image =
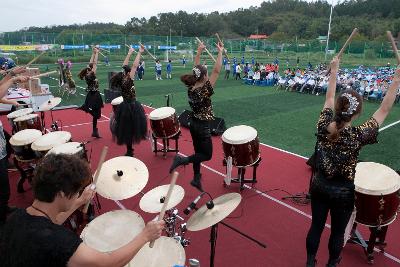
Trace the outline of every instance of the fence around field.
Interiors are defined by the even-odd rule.
[[[55,47],[39,60],[38,63],[49,63],[54,61],[57,57],[71,58],[76,62],[86,62],[91,53],[90,46],[94,44],[109,45],[119,45],[120,49],[110,49],[106,56],[112,61],[123,59],[127,52],[126,44],[136,44],[140,42],[151,47],[149,51],[162,60],[170,59],[175,60],[181,59],[184,55],[188,60],[192,60],[197,46],[195,37],[140,35],[108,34],[84,33],[44,33],[22,32],[11,32],[9,33],[0,33],[0,50],[2,45],[38,45],[49,44]],[[228,39],[224,41],[228,53],[240,59],[244,55],[249,62],[253,56],[259,61],[277,57],[282,61],[296,60],[315,62],[325,62],[325,52],[326,44],[316,39],[312,40],[275,41],[268,39],[260,40],[238,39]],[[393,62],[393,52],[389,42],[369,41],[353,41],[345,52],[349,59],[348,64],[381,65],[388,61]],[[21,64],[27,61],[40,51],[8,51],[1,49],[5,52],[14,52]],[[214,37],[200,37],[212,53],[216,53],[215,44],[218,40]],[[330,52],[328,59],[343,46],[344,41],[331,41],[328,48]],[[61,49],[61,45],[86,46],[78,49],[65,50]]]

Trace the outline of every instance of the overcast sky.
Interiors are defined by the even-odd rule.
[[[208,13],[214,11],[224,12],[252,6],[259,6],[264,0],[167,0],[60,0],[56,1],[52,0],[4,0],[0,5],[2,11],[0,23],[0,32],[17,30],[25,27],[34,26],[63,25],[67,25],[76,23],[99,22],[112,22],[120,24],[125,24],[131,17],[144,17],[149,18],[150,16],[165,12],[175,12],[180,10],[184,10],[189,13],[197,12],[202,13]],[[336,2],[338,0],[328,0],[332,1]]]

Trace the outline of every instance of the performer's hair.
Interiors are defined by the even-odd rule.
[[[190,74],[182,75],[180,78],[183,83],[188,87],[190,87],[194,85],[197,81],[202,80],[207,73],[207,70],[205,66],[201,65],[196,65],[193,69],[193,70],[192,74]]]
[[[88,67],[86,67],[80,71],[80,74],[79,72],[78,77],[82,80],[83,80],[85,76],[86,76],[88,72],[92,71],[93,67],[93,63],[89,63]]]
[[[33,179],[32,187],[34,196],[37,200],[50,203],[53,202],[58,193],[63,192],[66,197],[70,198],[80,192],[84,187],[90,183],[91,171],[88,163],[84,160],[74,155],[57,154],[50,154],[45,157],[36,168]]]
[[[328,135],[328,140],[334,141],[338,139],[340,133],[343,129],[346,122],[350,122],[353,117],[361,113],[362,109],[362,98],[359,93],[352,89],[348,89],[341,92],[337,98],[335,104],[335,113],[334,120],[336,123],[336,130]],[[354,98],[357,103],[356,108],[354,105],[354,110],[351,110],[351,104],[349,99],[349,95]]]

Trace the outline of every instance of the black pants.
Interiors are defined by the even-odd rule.
[[[230,70],[226,70],[225,73],[224,79],[229,79],[230,74]]]
[[[8,202],[10,195],[10,188],[8,175],[7,164],[7,157],[4,157],[4,158],[0,160],[0,222],[5,221],[6,217]]]
[[[200,166],[201,162],[211,160],[212,156],[213,149],[211,137],[210,125],[209,121],[205,121],[194,118],[191,118],[189,124],[190,122],[190,132],[192,137],[194,149],[195,153],[188,157],[189,163],[192,163],[193,165],[194,174],[200,174]]]
[[[311,188],[312,224],[307,236],[306,244],[307,248],[307,254],[312,255],[316,255],[319,246],[321,234],[324,229],[328,213],[330,210],[331,220],[331,233],[328,246],[329,249],[330,259],[335,259],[339,258],[343,247],[345,230],[354,208],[354,184],[350,181],[334,181],[323,177],[314,178]]]
[[[241,74],[240,73],[236,73],[235,80],[241,79]]]

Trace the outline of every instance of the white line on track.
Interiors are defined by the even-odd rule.
[[[379,129],[379,132],[383,131],[387,129],[400,123],[400,120],[397,121],[392,123],[388,125],[386,125],[386,126]]]

